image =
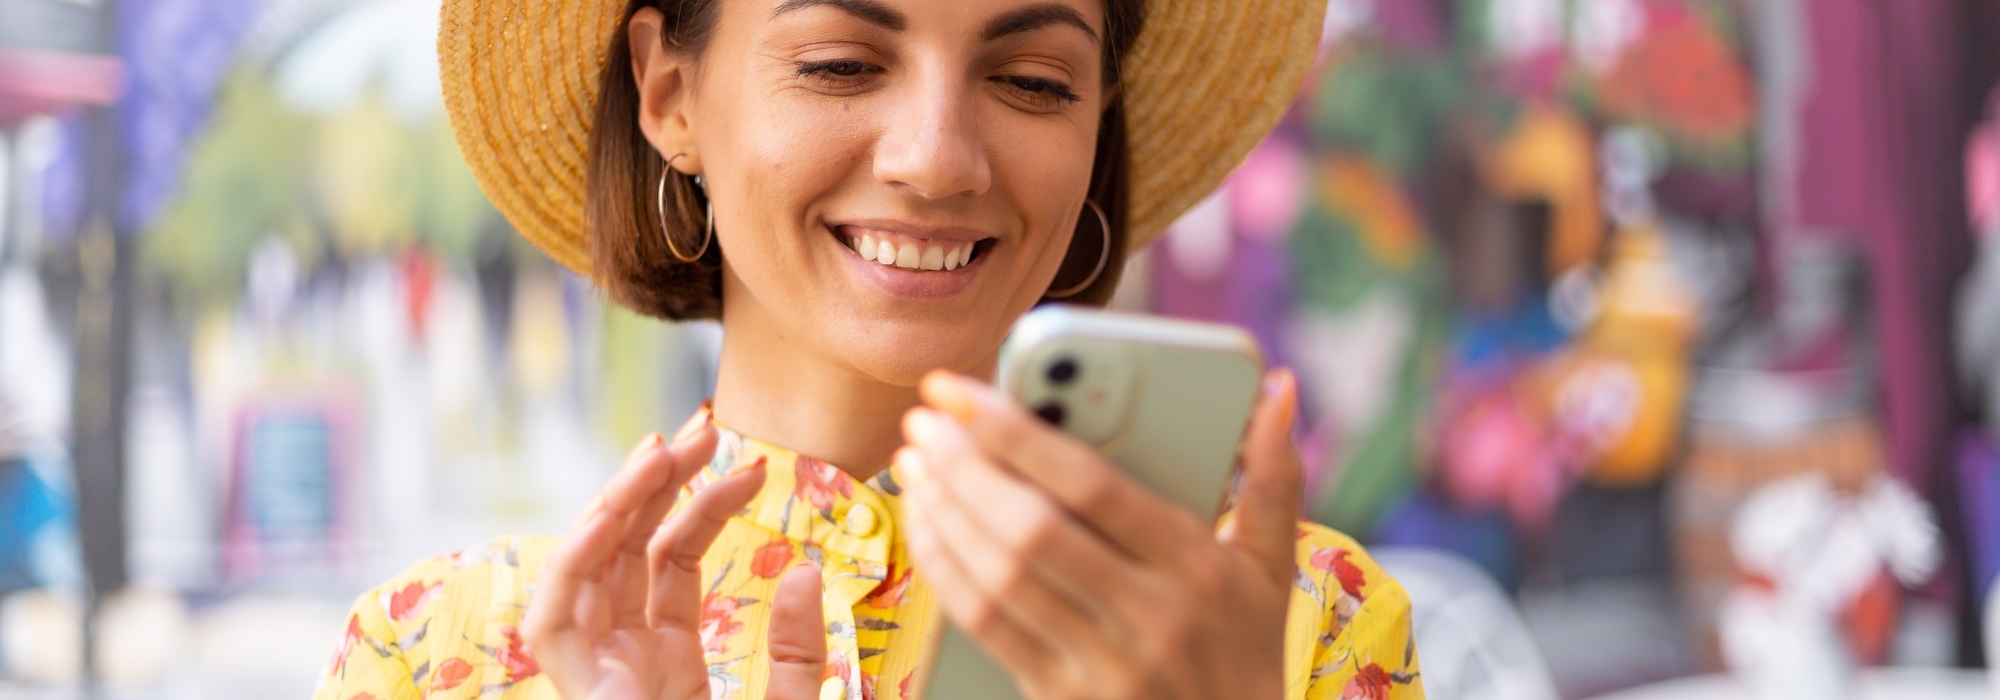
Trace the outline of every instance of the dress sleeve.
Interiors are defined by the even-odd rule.
[[[1293,679],[1291,697],[1306,700],[1332,700],[1336,698],[1364,698],[1368,700],[1401,700],[1425,697],[1412,629],[1411,603],[1402,585],[1387,575],[1352,539],[1319,525],[1301,524],[1298,551],[1299,563],[1289,624],[1298,626],[1300,634],[1288,634],[1288,644],[1310,645],[1309,661]]]
[[[422,693],[412,680],[411,669],[399,638],[381,603],[383,589],[379,587],[364,592],[353,603],[313,696],[314,700],[421,700]]]

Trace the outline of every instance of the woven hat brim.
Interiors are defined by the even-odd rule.
[[[446,0],[442,3],[438,47],[444,101],[458,145],[486,195],[522,236],[577,274],[589,276],[591,267],[584,232],[584,168],[600,73],[625,1]],[[1218,186],[1285,115],[1313,58],[1327,0],[1152,0],[1140,39],[1123,61],[1131,180],[1128,253],[1143,247]]]

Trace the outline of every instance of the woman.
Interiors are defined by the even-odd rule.
[[[1315,48],[1320,0],[911,0],[597,0],[555,5],[521,0],[447,0],[439,43],[447,102],[461,146],[490,197],[527,238],[631,308],[665,319],[720,318],[725,334],[714,401],[670,439],[648,437],[564,538],[509,537],[423,563],[358,599],[318,698],[905,698],[928,639],[947,619],[962,627],[1034,697],[1419,697],[1406,596],[1348,538],[1298,519],[1298,461],[1288,438],[1297,395],[1290,373],[1271,374],[1244,444],[1236,508],[1220,528],[1164,502],[984,384],[1010,323],[1045,298],[1101,304],[1117,281],[1124,257],[1212,188],[1282,114]]]

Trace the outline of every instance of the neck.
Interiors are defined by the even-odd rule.
[[[734,305],[725,304],[723,341],[712,407],[717,422],[750,437],[836,465],[856,479],[865,480],[886,469],[896,449],[903,444],[900,427],[903,414],[920,401],[915,387],[884,382],[826,356],[810,343],[788,335],[783,327],[753,301]],[[748,296],[737,286],[738,298]]]

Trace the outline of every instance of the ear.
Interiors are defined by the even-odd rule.
[[[702,173],[701,158],[695,147],[689,110],[694,66],[688,56],[671,50],[662,39],[664,16],[657,8],[646,7],[639,10],[628,23],[628,44],[630,48],[633,75],[640,104],[638,117],[641,131],[652,146],[664,158],[670,158],[675,154],[686,154],[671,166],[685,174]]]

